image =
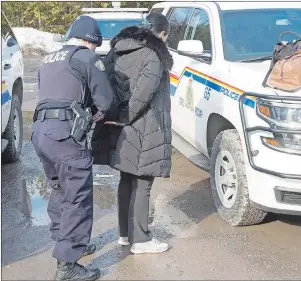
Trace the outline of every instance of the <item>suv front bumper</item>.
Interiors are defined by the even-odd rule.
[[[249,133],[257,131],[260,131],[272,133],[301,134],[301,130],[279,129],[268,127],[261,126],[247,127],[246,123],[247,125],[244,109],[244,101],[247,96],[251,97],[275,100],[282,101],[284,100],[289,101],[301,102],[301,97],[283,96],[275,96],[259,94],[255,93],[245,92],[240,98],[239,102],[239,106],[240,114],[242,125],[246,146],[248,159],[251,166],[254,170],[258,171],[272,175],[282,178],[293,179],[297,179],[301,180],[301,174],[292,174],[277,172],[272,170],[257,166],[254,162],[250,143]],[[289,152],[285,152],[289,154]]]
[[[271,133],[284,133],[301,134],[301,130],[282,129],[272,128],[269,126],[258,126],[248,127],[244,107],[244,101],[247,96],[252,97],[282,101],[301,102],[301,97],[272,96],[246,92],[241,97],[239,101],[239,107],[244,138],[248,162],[246,165],[248,181],[249,196],[253,204],[261,209],[271,212],[295,215],[301,215],[301,171],[301,156],[297,156],[289,153],[276,151],[269,148],[258,142],[252,142],[257,138],[253,137],[256,132]],[[252,146],[256,147],[260,154],[259,156],[254,155],[254,151],[252,151]],[[270,161],[262,161],[267,159]],[[260,161],[258,157],[262,159]]]

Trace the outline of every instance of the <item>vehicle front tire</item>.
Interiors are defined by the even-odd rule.
[[[247,181],[243,150],[240,138],[236,129],[222,131],[217,137],[214,142],[211,155],[210,176],[211,188],[215,206],[220,216],[228,223],[233,226],[243,226],[257,224],[263,221],[267,213],[253,206],[249,199],[248,185]]]
[[[23,138],[23,120],[21,106],[20,102],[17,96],[13,94],[12,99],[11,110],[9,120],[5,131],[3,134],[3,138],[7,140],[8,144],[5,150],[2,155],[2,161],[5,163],[13,163],[19,160],[22,148]]]

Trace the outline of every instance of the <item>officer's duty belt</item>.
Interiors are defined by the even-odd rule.
[[[58,119],[63,121],[66,120],[70,120],[74,119],[74,114],[71,110],[61,109],[44,109],[37,112],[35,120],[41,120],[43,121],[45,119]]]

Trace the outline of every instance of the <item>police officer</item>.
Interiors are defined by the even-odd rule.
[[[89,269],[77,263],[80,258],[95,251],[95,245],[88,246],[91,235],[93,212],[93,182],[92,165],[93,159],[87,145],[86,133],[83,139],[78,140],[71,133],[74,128],[76,114],[69,108],[74,101],[85,111],[87,107],[94,109],[93,122],[103,122],[106,114],[112,104],[113,94],[106,74],[104,65],[99,56],[95,54],[96,47],[101,46],[102,36],[96,21],[89,16],[80,16],[71,26],[68,43],[61,49],[48,55],[43,59],[39,73],[39,82],[38,103],[35,113],[31,141],[43,165],[45,173],[53,189],[49,200],[48,213],[51,219],[51,224],[50,228],[52,237],[56,242],[52,256],[57,259],[56,280],[97,280],[100,276],[100,269]]]

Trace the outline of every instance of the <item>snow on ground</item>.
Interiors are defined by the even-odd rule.
[[[37,30],[33,28],[21,27],[17,27],[12,29],[20,45],[23,50],[26,49],[28,52],[28,48],[32,49],[33,50],[42,50],[47,53],[49,53],[57,50],[61,48],[62,44],[54,41],[55,37],[59,35],[51,33],[50,33]]]

